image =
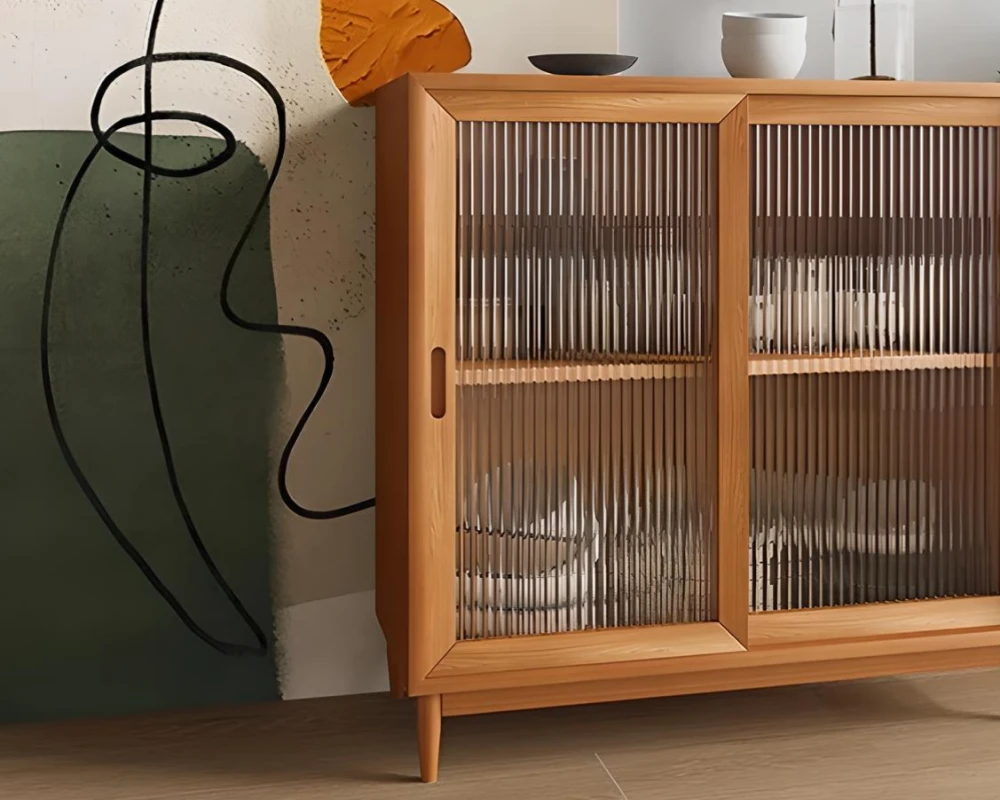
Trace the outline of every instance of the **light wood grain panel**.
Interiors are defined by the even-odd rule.
[[[719,133],[719,156],[718,273],[716,280],[714,358],[718,434],[716,460],[717,469],[718,597],[719,620],[740,643],[747,644],[747,599],[749,508],[749,398],[747,320],[748,313],[750,233],[749,222],[749,164],[747,106],[744,100],[721,123]]]
[[[439,678],[516,670],[547,670],[553,668],[657,660],[712,653],[737,652],[744,648],[719,623],[710,622],[657,626],[630,627],[551,634],[473,640],[458,642],[432,672],[432,677]]]
[[[862,97],[822,96],[754,95],[748,98],[750,124],[858,125],[1000,126],[1000,99],[968,97],[894,97],[878,96]]]
[[[379,133],[376,142],[376,255],[380,278],[376,283],[376,302],[379,314],[376,329],[376,511],[376,612],[386,640],[391,690],[398,697],[407,692],[407,667],[409,655],[409,536],[409,487],[407,469],[409,461],[408,369],[409,345],[409,148],[409,95],[415,86],[410,78],[401,78],[377,92],[376,122]]]
[[[430,93],[456,120],[483,121],[635,122],[717,123],[742,99],[742,95],[713,94],[699,95],[611,92],[601,93],[435,90]]]
[[[904,673],[913,669],[912,662],[934,661],[932,655],[958,651],[965,652],[968,657],[946,661],[954,668],[965,668],[983,663],[979,650],[1000,651],[1000,627],[950,633],[879,638],[856,641],[834,641],[796,646],[753,648],[742,651],[717,653],[705,655],[596,664],[583,664],[543,669],[513,669],[487,673],[446,675],[436,671],[420,685],[420,692],[442,694],[533,686],[551,686],[584,682],[670,676],[676,680],[704,673],[723,672],[731,676],[731,684],[720,680],[713,684],[713,691],[740,688],[739,675],[741,671],[759,669],[787,675],[787,683],[806,682],[818,673],[828,675],[817,680],[836,680],[837,670],[825,674],[818,666],[824,662],[847,664],[854,660],[879,659],[885,671],[870,674]],[[850,673],[850,677],[864,677],[867,673],[862,669]],[[994,663],[1000,663],[1000,652],[993,652]],[[801,679],[793,677],[801,671]]]
[[[456,163],[455,122],[425,91],[417,90],[410,93],[410,268],[408,365],[410,446],[408,463],[409,497],[410,662],[409,673],[411,685],[428,674],[455,641],[455,423],[456,401],[454,380],[448,380],[445,389],[445,415],[437,420],[432,413],[432,352],[436,347],[445,350],[444,376],[455,375],[455,287]]]
[[[962,369],[975,369],[993,367],[995,360],[993,354],[979,353],[941,353],[935,354],[903,353],[888,355],[875,355],[868,353],[851,354],[811,354],[794,355],[780,354],[752,354],[749,360],[750,376],[831,373],[878,372],[913,370]]]
[[[708,361],[697,357],[679,358],[659,361],[628,363],[590,363],[561,361],[539,362],[496,362],[487,366],[482,363],[464,363],[459,368],[462,386],[480,385],[582,382],[593,381],[688,378],[701,376]]]
[[[757,95],[807,95],[862,97],[944,97],[1000,98],[1000,84],[992,82],[977,83],[963,82],[852,81],[838,80],[791,80],[617,76],[588,77],[535,74],[500,75],[463,72],[450,74],[423,73],[414,77],[428,90],[569,92],[584,93],[626,92],[633,93],[675,93]]]
[[[442,713],[447,717],[617,701],[838,681],[927,672],[1000,666],[1000,647],[927,651],[902,658],[890,655],[840,659],[833,655],[829,660],[802,664],[793,663],[722,670],[714,670],[616,680],[589,681],[556,685],[528,686],[447,694],[443,696]]]
[[[1000,597],[980,597],[924,600],[830,608],[772,612],[750,615],[749,638],[750,647],[785,646],[825,641],[900,636],[993,627],[1000,628]]]

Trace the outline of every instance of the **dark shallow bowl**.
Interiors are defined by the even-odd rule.
[[[531,64],[543,72],[559,75],[580,75],[593,76],[618,74],[632,67],[637,62],[638,56],[611,54],[542,54],[527,57]]]

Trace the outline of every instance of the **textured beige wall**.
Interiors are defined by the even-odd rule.
[[[373,235],[373,110],[346,108],[338,97],[308,135],[311,142],[327,142],[326,152],[304,153],[312,170],[283,185],[291,202],[276,202],[272,217],[274,242],[291,251],[280,261],[288,266],[279,276],[279,301],[288,321],[303,319],[312,324],[335,323],[331,332],[338,355],[335,380],[291,466],[290,482],[303,503],[343,505],[365,497],[373,485],[374,394]],[[527,54],[556,50],[608,51],[616,49],[616,3],[612,0],[510,0],[504,3],[484,3],[479,0],[451,0],[447,5],[460,18],[472,44],[472,59],[466,71],[530,71]],[[343,520],[320,524],[282,516],[280,599],[284,606],[373,589],[373,514],[365,512]],[[309,346],[296,342],[288,351],[290,412],[306,403],[320,364]],[[355,226],[354,236],[333,236],[328,247],[338,246],[333,259],[316,244],[317,232],[296,209],[300,205],[311,208],[325,203],[348,221],[323,218],[326,231]],[[334,287],[313,289],[315,274],[333,272]],[[324,64],[316,59],[313,70],[321,74]],[[342,279],[350,288],[336,291]]]
[[[374,316],[371,299],[373,284],[365,266],[371,265],[373,231],[369,223],[373,199],[373,111],[347,108],[334,102],[318,125],[330,148],[341,149],[354,160],[338,159],[337,173],[315,179],[331,182],[316,189],[357,227],[346,254],[348,261],[333,267],[357,280],[349,304],[357,313],[339,320],[340,330],[331,330],[339,357],[335,383],[294,463],[290,480],[304,501],[341,504],[363,498],[372,485]],[[279,627],[287,653],[283,690],[287,698],[385,688],[384,645],[374,617],[373,514],[365,512],[341,521],[316,523],[283,516],[279,521],[281,554]],[[613,52],[617,46],[617,0],[508,0],[500,4],[477,0],[447,0],[446,5],[460,20],[472,44],[472,59],[465,72],[533,72],[525,57],[531,53],[556,51]],[[302,267],[291,267],[278,283],[283,310],[299,309],[311,325],[331,312],[325,291],[309,297],[310,282],[302,280]],[[290,353],[289,381],[294,409],[305,403],[317,365],[308,355]],[[277,237],[282,227],[298,225],[293,211],[292,219],[273,213]],[[301,184],[287,188],[299,196]],[[314,238],[316,231],[300,231]]]

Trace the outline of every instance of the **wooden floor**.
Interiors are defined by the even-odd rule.
[[[418,784],[412,706],[379,695],[107,721],[0,727],[0,797],[22,800],[153,800],[259,800],[454,798],[587,798],[640,800],[717,798],[931,800],[996,800],[1000,795],[1000,670],[736,693],[445,720],[440,782],[432,787]]]

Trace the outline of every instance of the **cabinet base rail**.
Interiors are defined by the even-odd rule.
[[[855,680],[896,675],[995,667],[1000,666],[1000,625],[907,635],[909,647],[902,647],[898,634],[864,640],[848,639],[779,644],[759,646],[755,653],[771,650],[771,658],[754,658],[753,650],[741,653],[748,663],[721,667],[708,656],[704,667],[624,678],[517,686],[490,686],[496,676],[480,675],[483,688],[466,691],[445,691],[417,696],[418,738],[421,778],[425,783],[437,781],[442,725],[442,718],[535,709],[806,684]],[[812,659],[810,650],[840,644],[845,657]],[[780,612],[763,616],[784,617],[802,612]],[[783,651],[781,657],[775,659],[776,651]]]

